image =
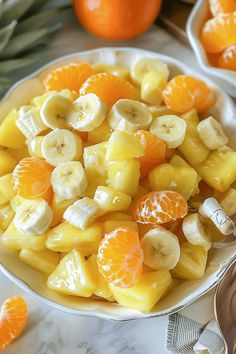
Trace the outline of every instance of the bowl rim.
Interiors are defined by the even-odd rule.
[[[210,284],[205,286],[200,293],[190,299],[183,301],[181,305],[174,306],[168,310],[162,310],[158,313],[154,313],[144,314],[137,311],[137,316],[133,315],[129,316],[125,315],[123,318],[115,315],[116,314],[108,314],[104,312],[85,310],[78,310],[58,303],[49,299],[33,290],[28,284],[19,278],[10,271],[0,262],[0,269],[4,275],[26,292],[32,296],[37,300],[55,309],[72,314],[81,316],[102,318],[103,319],[121,322],[124,321],[153,318],[172,314],[177,312],[189,305],[210,291],[223,277],[227,270],[236,259],[236,254],[234,257],[226,261],[221,267],[215,276],[215,280]],[[36,77],[46,69],[64,60],[73,59],[77,58],[81,55],[87,55],[102,52],[132,52],[137,54],[141,54],[149,56],[155,56],[162,60],[166,61],[175,66],[184,72],[189,72],[198,77],[203,79],[211,85],[214,89],[219,91],[223,97],[226,105],[230,106],[230,108],[234,109],[234,104],[231,98],[219,88],[217,84],[196,71],[192,69],[175,58],[152,51],[133,47],[107,47],[105,48],[98,48],[84,51],[80,51],[62,56],[47,63],[29,75],[15,83],[5,94],[0,102],[0,104],[8,99],[9,96],[13,93],[15,89],[23,83]]]

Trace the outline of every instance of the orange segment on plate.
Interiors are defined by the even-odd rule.
[[[136,132],[136,136],[140,139],[140,141],[144,146],[145,144],[145,155],[139,158],[140,166],[141,178],[146,177],[151,169],[152,169],[160,164],[165,162],[165,160],[166,146],[164,142],[148,131],[144,130],[140,130]]]
[[[170,221],[177,220],[184,217],[188,211],[188,206],[186,201],[179,193],[172,191],[164,190],[166,191],[157,191],[151,192],[143,196],[137,200],[134,206],[133,212],[133,216],[135,220],[139,223],[148,224],[161,224],[166,223]]]
[[[54,90],[59,91],[63,89],[69,89],[78,92],[81,86],[87,79],[89,77],[95,73],[92,67],[88,63],[79,62],[75,63],[72,63],[66,66],[61,67],[50,72],[44,81],[44,85],[47,91],[52,91]]]
[[[201,32],[201,40],[203,45],[208,52],[212,53],[216,53],[224,51],[228,47],[236,43],[236,12],[233,13],[221,14],[207,21],[204,25]]]
[[[216,16],[223,13],[228,13],[236,11],[236,1],[234,0],[209,0],[210,10],[212,15],[215,16]]]
[[[122,227],[122,226],[105,235],[103,240],[101,241],[98,252],[97,259],[99,270],[106,280],[114,285],[123,288],[133,287],[139,280],[142,274],[143,260],[143,252],[141,248],[138,234],[135,230],[128,227]]]
[[[226,49],[221,55],[219,59],[219,67],[230,70],[236,71],[236,44],[234,44]]]
[[[47,193],[50,187],[50,180],[51,174],[53,170],[52,166],[51,166],[43,160],[33,157],[28,157],[21,160],[16,166],[13,172],[12,184],[14,189],[16,193],[25,198],[33,199],[36,198],[41,197]]]
[[[195,107],[198,112],[202,112],[210,108],[215,102],[216,98],[213,90],[206,85],[203,81],[191,76],[185,75],[178,75],[171,80],[166,86],[163,92],[163,98],[167,107],[177,113],[185,113]]]
[[[119,78],[111,74],[107,73],[99,73],[89,77],[86,81],[82,86],[80,90],[80,94],[83,95],[90,93],[94,93],[109,107],[113,105],[117,100],[124,98],[131,99],[135,99],[136,95],[136,91],[133,85],[129,82],[125,80]]]
[[[23,298],[19,296],[9,297],[2,305],[0,313],[0,350],[2,350],[12,343],[21,333],[25,327],[27,319],[27,306]]]

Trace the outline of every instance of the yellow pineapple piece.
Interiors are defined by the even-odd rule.
[[[203,278],[205,273],[206,266],[207,260],[207,251],[204,250],[203,247],[190,244],[191,243],[187,242],[182,244],[180,248],[181,249],[180,256],[179,260],[176,266],[171,272],[172,276],[178,278],[188,280],[198,280]]]
[[[228,216],[232,216],[232,215],[236,214],[236,189],[232,188],[229,188],[229,189],[222,193],[220,192],[215,192],[212,196],[218,201],[222,208]]]
[[[85,255],[89,255],[97,252],[99,245],[103,235],[102,225],[98,223],[95,223],[84,230],[80,230],[80,229],[68,223],[64,222],[49,230],[47,234],[46,247],[51,250],[57,252],[70,252],[73,248],[77,249]]]
[[[106,234],[111,232],[119,227],[128,227],[133,229],[138,232],[138,224],[134,221],[122,221],[112,220],[108,220],[103,222],[103,233]]]
[[[158,118],[156,117],[160,117],[164,115],[169,115],[176,114],[168,108],[167,107],[167,106],[152,105],[148,107],[152,114],[153,119]]]
[[[19,206],[25,201],[28,199],[26,199],[21,196],[17,194],[10,200],[10,204],[13,210],[16,211]]]
[[[25,146],[19,149],[14,149],[10,148],[6,150],[14,159],[18,162],[24,158],[29,156],[29,154],[27,146],[25,144]]]
[[[112,295],[111,291],[107,282],[104,278],[100,272],[98,268],[97,262],[97,258],[95,254],[92,254],[88,259],[86,264],[90,269],[90,273],[93,280],[94,285],[95,283],[94,295],[101,297],[108,300],[110,299]]]
[[[0,206],[0,227],[2,230],[6,230],[7,229],[9,225],[12,221],[15,215],[15,213],[13,209],[9,203],[5,204]]]
[[[96,201],[100,208],[102,213],[105,213],[115,211],[123,211],[127,210],[131,202],[132,198],[128,195],[124,193],[113,189],[109,187],[99,186],[96,190],[94,197],[95,202]]]
[[[229,147],[223,147],[210,153],[209,157],[199,166],[198,166],[196,170],[206,183],[215,189],[220,192],[225,192],[236,179],[236,152],[232,151]]]
[[[129,133],[122,131],[114,131],[111,135],[108,144],[106,158],[108,161],[115,160],[122,160],[136,158],[143,156],[145,152],[145,147],[134,134]]]
[[[19,256],[22,261],[32,267],[48,275],[54,271],[60,260],[60,256],[59,253],[53,252],[49,250],[35,251],[25,248],[20,250]]]
[[[110,212],[112,213],[108,213],[100,217],[98,220],[102,222],[109,220],[120,221],[133,221],[133,217],[125,213],[121,212]]]
[[[136,286],[129,288],[120,288],[113,285],[109,284],[110,289],[114,297],[119,304],[126,307],[133,308],[139,311],[146,313],[150,312],[154,306],[162,297],[166,292],[170,285],[172,280],[171,277],[170,272],[166,270],[157,270],[159,271],[147,272],[143,273],[142,277]]]
[[[11,184],[12,178],[12,173],[10,173],[0,177],[0,205],[2,205],[10,201],[15,195],[16,194],[12,186],[12,182]]]
[[[196,189],[198,185],[198,179],[197,172],[193,168],[189,167],[173,167],[170,163],[166,163],[158,166],[149,172],[149,180],[152,190],[156,191],[165,190],[172,190],[177,192],[181,194],[184,198],[188,200],[192,194]]]
[[[152,70],[147,73],[144,76],[141,83],[141,96],[142,100],[152,105],[158,105],[162,102],[163,98],[162,96],[162,92],[167,83],[166,75],[162,73],[157,71]]]
[[[32,140],[28,142],[28,153],[30,156],[42,159],[44,158],[42,154],[42,144],[44,137],[45,136],[35,136]]]
[[[68,88],[61,90],[60,93],[62,96],[67,98],[73,102],[74,101],[79,97],[79,93],[73,90],[67,89]]]
[[[2,176],[10,172],[12,172],[17,163],[17,162],[10,154],[10,153],[4,150],[0,150],[0,176]]]
[[[38,107],[41,108],[46,100],[47,100],[47,98],[53,94],[55,94],[58,92],[56,91],[49,91],[39,96],[34,97],[30,102],[30,105],[33,105]]]
[[[108,168],[108,186],[112,188],[128,194],[134,196],[137,192],[138,187],[139,183],[140,173],[140,163],[134,159],[128,160],[122,160],[118,161],[110,162]]]
[[[1,241],[5,247],[15,250],[19,250],[23,248],[27,248],[32,250],[39,251],[45,249],[45,234],[41,235],[31,235],[25,234],[15,228],[14,221],[12,221],[1,237]]]
[[[88,267],[84,258],[77,250],[73,249],[73,250],[62,258],[59,264],[49,277],[47,283],[48,287],[55,291],[66,294],[71,295],[86,297],[90,297],[93,293],[95,289],[95,286]]]
[[[97,144],[102,142],[106,142],[109,139],[112,132],[112,129],[108,123],[106,119],[101,125],[90,132],[88,132],[88,142],[93,144]]]
[[[5,118],[0,125],[0,145],[9,148],[20,149],[24,147],[25,143],[25,137],[21,132],[16,125],[16,121],[18,118],[18,114],[17,112],[14,108]]]
[[[211,220],[210,218],[203,218],[202,216],[201,221],[204,225],[204,227],[207,233],[208,234],[210,235],[212,242],[221,242],[223,241],[225,237],[214,224]]]
[[[189,122],[190,124],[193,123],[199,123],[199,117],[196,109],[194,108],[187,112],[182,115],[182,118],[186,121],[187,125]]]
[[[130,72],[128,67],[116,65],[100,64],[95,64],[94,63],[93,68],[97,74],[98,73],[106,72],[118,77],[125,80],[130,80]]]
[[[63,217],[63,215],[66,209],[75,202],[78,198],[69,199],[65,199],[55,193],[52,200],[51,207],[53,211],[53,217],[51,225],[52,226],[58,225],[61,221]]]

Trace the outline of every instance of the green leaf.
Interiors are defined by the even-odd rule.
[[[14,59],[5,61],[1,61],[0,64],[0,74],[4,74],[12,72],[12,71],[20,69],[26,66],[30,65],[36,61],[36,56],[35,58],[31,57],[24,57],[26,58]]]
[[[2,17],[1,21],[1,25],[5,25],[9,24],[12,20],[16,20],[20,19],[33,4],[36,0],[8,0],[3,3]]]
[[[0,0],[0,20],[1,22],[2,12],[3,4],[3,0]]]
[[[9,41],[14,31],[15,27],[17,23],[17,21],[13,21],[8,25],[6,26],[1,29],[0,30],[0,52],[5,48]]]
[[[21,22],[19,24],[17,27],[17,32],[18,34],[23,32],[30,31],[34,30],[39,28],[53,18],[59,13],[57,12],[59,11],[51,9],[53,10],[44,11],[32,16]]]
[[[11,82],[10,80],[4,77],[0,77],[0,94],[4,94],[2,93],[10,86]]]

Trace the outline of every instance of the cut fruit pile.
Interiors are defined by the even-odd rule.
[[[141,58],[129,68],[117,66],[76,62],[52,71],[44,80],[45,92],[18,110],[13,109],[4,120],[0,127],[0,214],[1,242],[6,247],[18,251],[21,261],[48,276],[47,286],[53,291],[68,295],[88,297],[114,302],[145,312],[150,312],[158,301],[166,295],[176,282],[201,279],[205,274],[208,252],[213,242],[222,238],[213,224],[199,215],[197,209],[207,196],[213,195],[229,215],[236,213],[235,200],[236,191],[232,185],[236,179],[236,152],[227,146],[228,140],[218,120],[207,113],[216,100],[215,92],[199,79],[184,74],[169,79],[169,70],[166,64],[152,58]],[[208,118],[201,119],[201,113]]]
[[[206,23],[203,26],[201,33],[201,40],[204,47],[208,55],[209,62],[214,66],[229,70],[236,71],[236,0],[208,0],[210,8],[210,17]]]

